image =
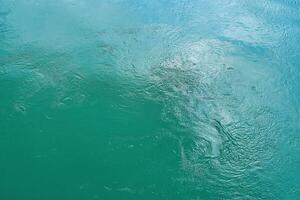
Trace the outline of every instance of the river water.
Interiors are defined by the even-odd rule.
[[[300,197],[300,1],[295,0],[46,0],[0,0],[0,200],[22,200],[153,199],[169,200],[214,199],[275,199],[296,200]]]

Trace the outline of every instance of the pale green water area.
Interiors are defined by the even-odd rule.
[[[229,199],[250,200],[300,200],[300,0],[0,0],[0,200],[207,200],[225,200]]]

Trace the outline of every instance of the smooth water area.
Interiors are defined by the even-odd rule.
[[[141,199],[180,200],[209,199],[273,199],[296,200],[300,198],[300,1],[296,0],[0,0],[0,200],[36,200]]]

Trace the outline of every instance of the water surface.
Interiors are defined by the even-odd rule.
[[[294,0],[81,0],[0,0],[0,200],[29,200],[146,199],[190,200],[195,199],[300,199],[300,140],[300,1]]]

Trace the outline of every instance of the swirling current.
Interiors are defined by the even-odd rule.
[[[132,199],[190,200],[195,199],[274,199],[295,200],[300,199],[300,2],[295,0],[86,0],[0,0],[0,200],[43,200]]]

